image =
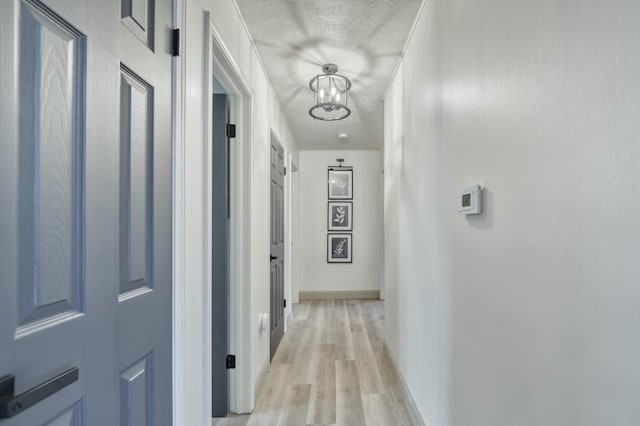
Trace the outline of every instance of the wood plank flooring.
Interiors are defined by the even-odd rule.
[[[369,300],[313,300],[294,305],[292,327],[283,338],[273,359],[263,390],[257,401],[253,414],[213,420],[212,426],[260,426],[341,425],[350,426],[369,425],[392,426],[412,425],[401,398],[396,378],[390,365],[383,355],[384,323],[384,302]]]

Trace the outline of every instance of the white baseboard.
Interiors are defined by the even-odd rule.
[[[373,299],[380,300],[380,290],[361,290],[359,291],[299,291],[299,300],[317,300],[340,299]]]
[[[255,384],[254,393],[254,406],[260,395],[264,387],[268,373],[270,365],[270,361],[267,359],[264,364],[258,376]]]
[[[411,421],[414,426],[427,426],[423,419],[418,410],[414,400],[409,390],[404,377],[398,367],[398,365],[393,355],[389,349],[386,340],[383,343],[383,353],[391,366],[398,381],[401,395],[408,412]]]

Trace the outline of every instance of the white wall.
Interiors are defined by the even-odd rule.
[[[250,256],[251,326],[251,353],[242,355],[251,357],[251,393],[262,368],[269,359],[269,332],[259,333],[258,322],[260,313],[269,311],[269,216],[264,213],[269,211],[269,153],[270,131],[276,135],[288,154],[297,160],[297,146],[250,38],[245,28],[234,1],[190,0],[186,2],[185,52],[186,64],[185,140],[185,161],[186,165],[185,186],[187,190],[184,207],[187,217],[185,233],[186,237],[185,278],[176,285],[184,288],[182,319],[186,333],[181,342],[187,349],[177,372],[179,405],[176,415],[181,424],[190,425],[209,424],[210,402],[208,398],[206,354],[209,350],[210,334],[208,329],[206,300],[208,293],[204,251],[205,244],[204,189],[205,128],[204,115],[204,103],[208,101],[204,91],[203,71],[207,58],[203,48],[205,31],[204,12],[209,10],[216,30],[222,38],[222,42],[252,92],[252,132],[245,140],[250,146],[251,170],[244,170],[245,177],[250,183],[250,199],[246,206],[251,215],[248,241],[251,245]]]
[[[467,426],[640,425],[640,412],[637,408],[640,385],[640,268],[637,256],[640,251],[640,71],[640,2],[615,0],[605,2],[432,0],[427,3],[385,101],[385,259],[387,295],[387,339],[426,424]],[[461,187],[478,183],[486,186],[483,216],[467,217],[456,214],[456,194]]]
[[[301,151],[299,167],[300,191],[300,242],[298,246],[300,251],[300,276],[299,291],[346,291],[379,290],[382,258],[382,195],[380,175],[380,151]],[[327,166],[337,166],[336,158],[345,158],[344,166],[353,166],[354,171],[353,184],[353,245],[352,254],[353,264],[327,264]]]

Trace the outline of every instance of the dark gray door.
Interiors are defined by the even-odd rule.
[[[15,395],[24,392],[69,369],[79,368],[79,379],[10,419],[1,425],[170,425],[172,419],[171,338],[171,57],[168,51],[172,0],[97,0],[77,2],[58,0],[8,0],[0,2],[0,58],[0,88],[3,105],[0,111],[0,250],[0,375],[15,375]]]
[[[271,323],[271,335],[270,339],[271,357],[275,354],[278,345],[284,333],[284,209],[284,152],[278,143],[272,140],[271,145],[271,183],[270,196],[271,200],[270,245],[270,267],[271,271],[270,290],[271,307],[270,311]]]
[[[225,417],[228,411],[228,378],[226,366],[226,357],[228,353],[228,274],[229,223],[229,140],[227,130],[229,111],[228,98],[226,94],[213,94],[212,163],[212,289],[211,293],[212,313],[212,417]]]

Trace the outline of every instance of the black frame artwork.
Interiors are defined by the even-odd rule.
[[[327,263],[352,263],[352,251],[353,239],[351,233],[332,233],[327,235]],[[334,240],[343,240],[338,242],[334,247]],[[340,252],[336,251],[340,249]]]
[[[347,168],[328,168],[328,200],[353,200],[353,169]],[[347,176],[347,182],[341,182],[340,185],[336,185],[336,182],[340,176]],[[344,188],[345,184],[347,188]]]
[[[353,230],[353,201],[329,201],[327,209],[327,231],[333,231],[344,232]],[[346,211],[340,212],[339,207],[345,207]],[[333,211],[335,207],[336,211]]]

